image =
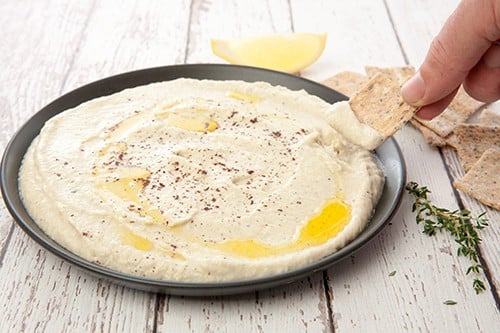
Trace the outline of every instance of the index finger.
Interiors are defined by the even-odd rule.
[[[417,75],[423,82],[423,88],[420,92],[421,96],[414,101],[409,101],[417,105],[426,105],[438,101],[451,94],[462,83],[469,72],[479,61],[483,55],[493,42],[497,40],[500,34],[500,1],[490,0],[463,0],[448,19],[440,32],[433,40],[428,53]]]

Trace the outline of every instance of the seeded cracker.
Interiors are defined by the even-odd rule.
[[[411,77],[415,74],[415,70],[413,66],[391,67],[384,68],[380,67],[372,66],[365,66],[365,71],[370,79],[378,73],[382,73],[398,81],[401,86],[404,83]]]
[[[361,74],[355,72],[347,71],[342,71],[327,79],[321,83],[349,97],[354,95],[368,82],[368,78]]]
[[[479,160],[460,181],[454,183],[455,187],[460,190],[475,198],[484,204],[500,211],[500,150],[492,148],[486,151]]]
[[[500,127],[493,127],[474,124],[461,124],[455,128],[454,132],[456,136],[456,149],[463,167],[465,171],[468,171],[487,149],[492,148],[500,149]]]
[[[478,101],[469,96],[465,91],[463,87],[460,87],[455,97],[448,108],[444,110],[441,114],[430,120],[425,120],[417,117],[417,120],[444,138],[450,134],[458,124],[466,122],[469,117],[477,111],[484,103]]]
[[[428,144],[434,147],[443,147],[447,145],[448,141],[443,138],[422,124],[416,120],[411,118],[410,123],[418,129],[421,133]]]
[[[363,123],[382,133],[386,137],[390,137],[412,118],[417,109],[405,103],[400,94],[400,85],[389,77],[379,72],[354,96],[350,100],[350,105],[357,118]]]
[[[445,138],[446,144],[451,147],[453,147],[456,151],[457,147],[461,144],[458,141],[456,133],[453,132]]]
[[[470,124],[492,127],[497,126],[495,127],[500,127],[500,114],[498,114],[494,111],[487,109],[489,108],[484,108],[481,112],[478,118]],[[457,137],[456,133],[453,132],[445,138],[446,144],[456,149],[460,144]]]

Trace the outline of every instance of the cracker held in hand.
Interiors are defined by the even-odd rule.
[[[382,73],[377,73],[355,96],[351,97],[349,103],[358,120],[383,134],[385,138],[392,136],[397,131],[408,121],[412,118],[417,109],[405,103],[400,94],[400,84]]]
[[[355,95],[368,81],[367,77],[359,73],[348,71],[342,71],[327,79],[321,83],[349,97]]]
[[[454,183],[455,187],[460,190],[475,198],[484,204],[500,211],[500,150],[492,148],[486,151],[479,160],[461,180]]]
[[[465,171],[468,171],[487,149],[492,148],[500,149],[500,127],[493,127],[474,124],[462,124],[457,126],[454,132],[456,136],[455,144],[460,160]]]

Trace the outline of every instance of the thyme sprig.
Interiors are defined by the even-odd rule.
[[[474,217],[469,210],[460,210],[450,211],[446,209],[437,207],[427,198],[427,194],[431,192],[428,188],[424,186],[420,187],[416,182],[409,182],[406,186],[406,190],[416,198],[412,206],[412,211],[416,213],[416,220],[417,224],[423,223],[423,233],[432,236],[444,230],[449,232],[455,238],[455,242],[458,244],[457,255],[469,258],[471,264],[466,271],[466,275],[473,273],[477,276],[482,271],[484,271],[484,267],[480,264],[477,249],[477,247],[482,241],[477,232],[488,225],[488,219],[484,217],[486,212]],[[473,288],[477,294],[486,289],[484,282],[476,276],[473,281]]]

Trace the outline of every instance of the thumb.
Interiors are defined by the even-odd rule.
[[[500,1],[492,0],[463,0],[448,19],[439,33],[432,42],[428,53],[417,74],[405,83],[401,91],[403,98],[409,103],[416,106],[428,105],[443,99],[453,93],[465,79],[469,72],[479,61],[483,55],[497,38],[500,33],[497,22],[496,17],[500,15]]]

